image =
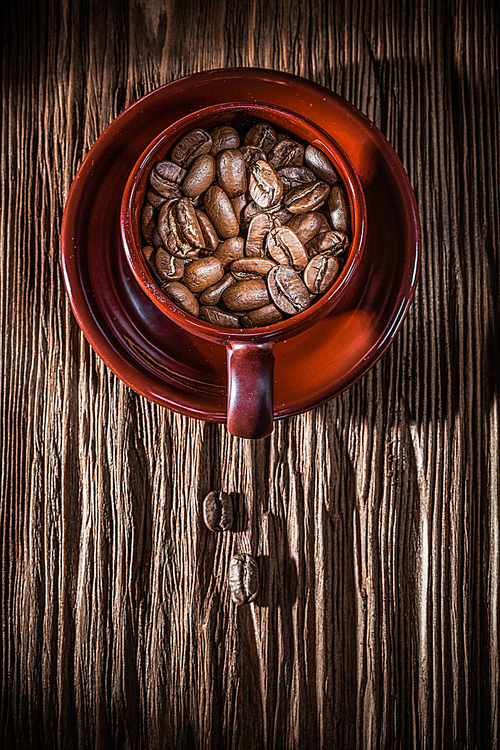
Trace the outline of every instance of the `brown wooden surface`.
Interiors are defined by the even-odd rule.
[[[290,0],[206,0],[3,3],[0,284],[2,325],[1,474],[1,748],[390,748],[495,748],[499,741],[499,310],[499,18],[493,3]],[[157,86],[191,72],[229,65],[263,66],[301,74],[342,94],[376,123],[400,155],[416,192],[423,228],[421,280],[411,312],[389,353],[355,387],[322,408],[278,424],[271,439],[255,444],[230,437],[225,429],[172,414],[138,396],[111,374],[87,344],[74,319],[63,286],[59,258],[59,230],[65,198],[79,164],[99,134],[128,105]],[[257,603],[236,610],[224,580],[234,551],[252,551],[261,565],[262,593]],[[200,499],[218,487],[237,494],[237,531],[216,538],[201,524]]]

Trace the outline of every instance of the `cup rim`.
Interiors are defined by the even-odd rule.
[[[309,119],[288,109],[264,102],[250,101],[219,103],[195,110],[169,125],[154,138],[138,158],[127,179],[121,202],[120,223],[123,248],[129,265],[138,284],[164,315],[193,335],[221,344],[278,342],[300,333],[327,315],[340,301],[359,265],[366,240],[366,223],[367,209],[361,181],[348,156],[332,136]],[[292,126],[286,124],[280,125],[294,134],[293,126],[297,123],[314,132],[315,138],[301,138],[309,143],[319,146],[330,158],[346,189],[350,207],[353,230],[348,256],[341,273],[330,289],[308,308],[300,313],[268,326],[245,329],[236,329],[218,326],[190,315],[174,304],[161,289],[148,267],[142,252],[140,218],[143,202],[136,208],[137,194],[155,161],[165,157],[171,147],[190,127],[203,126],[204,120],[215,115],[223,115],[240,111],[260,119],[285,118]]]

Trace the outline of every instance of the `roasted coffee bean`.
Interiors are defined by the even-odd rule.
[[[178,255],[180,251],[177,241],[176,236],[170,227],[170,212],[176,201],[174,199],[173,204],[169,198],[160,210],[158,218],[158,234],[160,235],[161,243],[160,243],[170,254]],[[191,249],[191,254],[195,254],[195,250]],[[156,244],[156,239],[153,237],[154,244]]]
[[[159,232],[157,228],[153,234],[153,244],[155,248],[158,248],[163,246],[163,241]]]
[[[222,151],[227,149],[238,148],[241,141],[237,132],[233,127],[226,125],[219,126],[210,131],[212,142],[211,154],[215,157]]]
[[[208,189],[214,180],[216,173],[216,163],[214,157],[209,154],[203,154],[195,159],[182,185],[182,189],[185,195],[190,198],[194,198],[199,196]]]
[[[184,264],[181,259],[174,256],[169,253],[163,248],[158,248],[154,260],[154,268],[160,280],[160,282],[180,280],[183,276],[184,272]]]
[[[320,233],[305,246],[309,256],[312,256],[321,253],[334,257],[340,255],[347,247],[349,239],[347,235],[337,231],[330,231],[332,230]]]
[[[328,206],[330,213],[330,217],[333,230],[341,232],[345,234],[349,232],[349,211],[343,194],[339,185],[332,187],[328,201]]]
[[[276,264],[275,262],[266,258],[257,257],[253,258],[244,258],[233,262],[230,267],[231,274],[238,280],[242,280],[252,278],[262,278],[266,277],[268,273]]]
[[[283,319],[283,314],[272,302],[270,304],[249,312],[241,318],[241,323],[244,328],[262,327],[271,325],[280,321]]]
[[[278,263],[284,265],[289,265],[299,271],[303,270],[306,266],[308,262],[308,257],[305,248],[293,231],[286,226],[282,226],[271,230],[267,236],[266,247],[267,253]]]
[[[176,281],[165,284],[162,288],[165,293],[169,298],[173,302],[185,312],[194,316],[197,317],[199,312],[199,305],[198,301],[194,295],[186,286],[179,282]]]
[[[155,209],[160,209],[167,199],[167,198],[161,195],[151,188],[148,192],[146,196],[147,202],[151,204]]]
[[[192,292],[197,293],[203,292],[222,278],[223,274],[223,267],[219,259],[212,256],[194,260],[185,267],[184,273],[183,282]]]
[[[155,247],[148,245],[150,246],[143,246],[142,248],[142,252],[145,259],[147,263],[151,263],[152,261],[152,256],[154,255],[155,251]]]
[[[233,522],[233,506],[231,496],[225,492],[219,491],[211,491],[205,498],[203,504],[203,515],[206,526],[211,530],[215,532],[221,532],[229,530],[232,526]]]
[[[259,147],[266,155],[277,143],[276,133],[273,127],[267,123],[262,122],[255,125],[249,130],[245,138],[244,144]]]
[[[251,279],[238,282],[226,290],[222,295],[222,299],[227,308],[234,312],[246,312],[267,305],[271,302],[265,280],[259,279]]]
[[[231,204],[232,206],[237,220],[241,227],[243,220],[242,214],[250,201],[250,198],[247,191],[241,195],[230,199]]]
[[[186,170],[170,161],[163,161],[156,164],[150,173],[149,180],[151,187],[158,193],[166,198],[181,198],[180,186],[187,174]]]
[[[324,182],[318,181],[316,182],[307,184],[293,189],[286,194],[284,200],[286,208],[292,213],[305,213],[317,209],[324,203],[330,192],[330,186]]]
[[[303,311],[310,305],[310,298],[309,293],[304,283],[298,274],[291,266],[283,265],[278,265],[269,272],[267,284],[268,282],[269,293],[273,302],[279,309],[288,314],[295,314]]]
[[[229,198],[233,198],[245,193],[247,189],[247,177],[245,161],[241,152],[237,149],[229,149],[221,152],[217,157],[217,173],[220,187],[223,189]]]
[[[256,161],[261,160],[266,160],[266,156],[264,152],[259,148],[255,146],[245,145],[240,148],[240,150],[244,158],[247,169],[251,167]]]
[[[200,308],[199,317],[204,320],[218,326],[234,328],[241,328],[239,320],[237,316],[222,310],[216,306],[201,306]]]
[[[181,258],[193,258],[199,255],[200,249],[190,244],[183,236],[182,230],[177,221],[175,212],[176,204],[168,210],[168,230],[170,233],[169,235],[166,230],[159,229],[161,236],[165,238],[168,242],[168,251]]]
[[[225,290],[236,283],[234,276],[230,273],[226,273],[221,279],[206,289],[200,296],[199,300],[202,305],[213,306],[218,304]]]
[[[305,269],[303,277],[305,285],[312,294],[323,294],[331,287],[339,272],[339,264],[336,258],[319,254],[314,256],[309,262]]]
[[[288,167],[297,167],[302,166],[304,157],[304,146],[292,140],[286,139],[277,143],[277,144],[268,155],[268,163],[276,170]]]
[[[330,228],[328,221],[322,213],[316,212],[311,212],[304,214],[295,214],[286,224],[297,236],[304,245],[322,232],[328,231]]]
[[[205,243],[202,232],[197,218],[195,209],[191,202],[186,198],[181,198],[172,209],[175,219],[178,232],[183,240],[185,240],[192,248],[205,248]]]
[[[153,235],[157,225],[156,217],[157,211],[150,203],[146,203],[142,209],[141,220],[141,228],[145,239],[148,244],[153,244]]]
[[[267,235],[280,221],[276,222],[268,213],[257,213],[251,220],[248,228],[247,237],[245,245],[245,255],[248,257],[265,257],[265,240]]]
[[[184,168],[188,166],[200,155],[209,153],[212,147],[212,140],[209,133],[202,129],[193,129],[186,134],[173,148],[171,154],[171,159],[174,163],[179,165]]]
[[[257,563],[251,555],[246,553],[236,555],[231,558],[229,568],[229,583],[233,602],[240,605],[254,601],[258,595],[259,587],[259,576]]]
[[[298,167],[286,167],[278,170],[277,173],[282,181],[284,190],[285,193],[294,188],[313,182],[317,179],[315,173],[306,167],[302,166]]]
[[[205,243],[205,247],[207,250],[212,252],[216,250],[220,243],[220,241],[213,225],[206,214],[202,210],[197,209],[195,210]]]
[[[308,145],[305,151],[305,159],[306,163],[314,172],[317,178],[332,185],[338,182],[338,175],[330,161],[322,151],[312,145]]]
[[[220,244],[214,253],[214,257],[219,258],[224,268],[228,268],[233,261],[244,257],[244,241],[242,237],[234,237],[226,240]]]
[[[225,192],[218,186],[212,186],[205,192],[205,210],[220,237],[227,238],[237,237],[239,231],[239,225],[237,220],[229,198]]]
[[[265,160],[259,160],[253,164],[250,169],[249,192],[252,198],[257,204],[263,208],[268,208],[279,203],[283,194],[283,186],[278,176],[273,168]]]

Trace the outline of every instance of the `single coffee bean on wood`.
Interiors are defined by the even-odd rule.
[[[255,600],[259,591],[259,575],[257,563],[253,556],[247,553],[242,553],[236,555],[231,558],[229,566],[229,583],[233,602],[239,605],[249,603]]]
[[[351,220],[345,189],[330,160],[318,147],[304,142],[289,133],[276,131],[270,123],[259,122],[240,128],[225,123],[210,130],[195,128],[183,135],[161,161],[155,162],[148,176],[149,182],[140,219],[144,257],[154,279],[172,302],[185,312],[214,325],[230,328],[257,328],[272,325],[305,309],[330,289],[345,264],[350,241]]]
[[[206,526],[211,530],[215,532],[221,532],[229,530],[232,526],[233,522],[233,506],[231,496],[225,492],[219,491],[211,491],[205,498],[203,504],[203,515]]]

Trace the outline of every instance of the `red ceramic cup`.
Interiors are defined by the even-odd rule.
[[[166,316],[191,334],[226,346],[228,381],[227,426],[232,435],[245,438],[261,438],[271,434],[273,426],[274,357],[272,348],[276,342],[283,341],[304,331],[332,311],[341,298],[359,264],[366,236],[366,205],[360,180],[348,157],[330,135],[310,121],[288,110],[264,103],[241,102],[214,105],[191,113],[169,126],[152,141],[135,164],[125,187],[121,207],[121,232],[126,257],[136,280],[147,295]],[[165,157],[176,141],[189,130],[198,127],[209,129],[222,124],[230,124],[237,128],[263,120],[271,123],[279,130],[286,130],[320,149],[330,158],[346,189],[349,202],[352,238],[345,266],[331,289],[305,311],[273,325],[251,329],[232,329],[216,326],[187,314],[171,302],[154,280],[142,253],[140,221],[148,184],[148,175],[153,165]]]

